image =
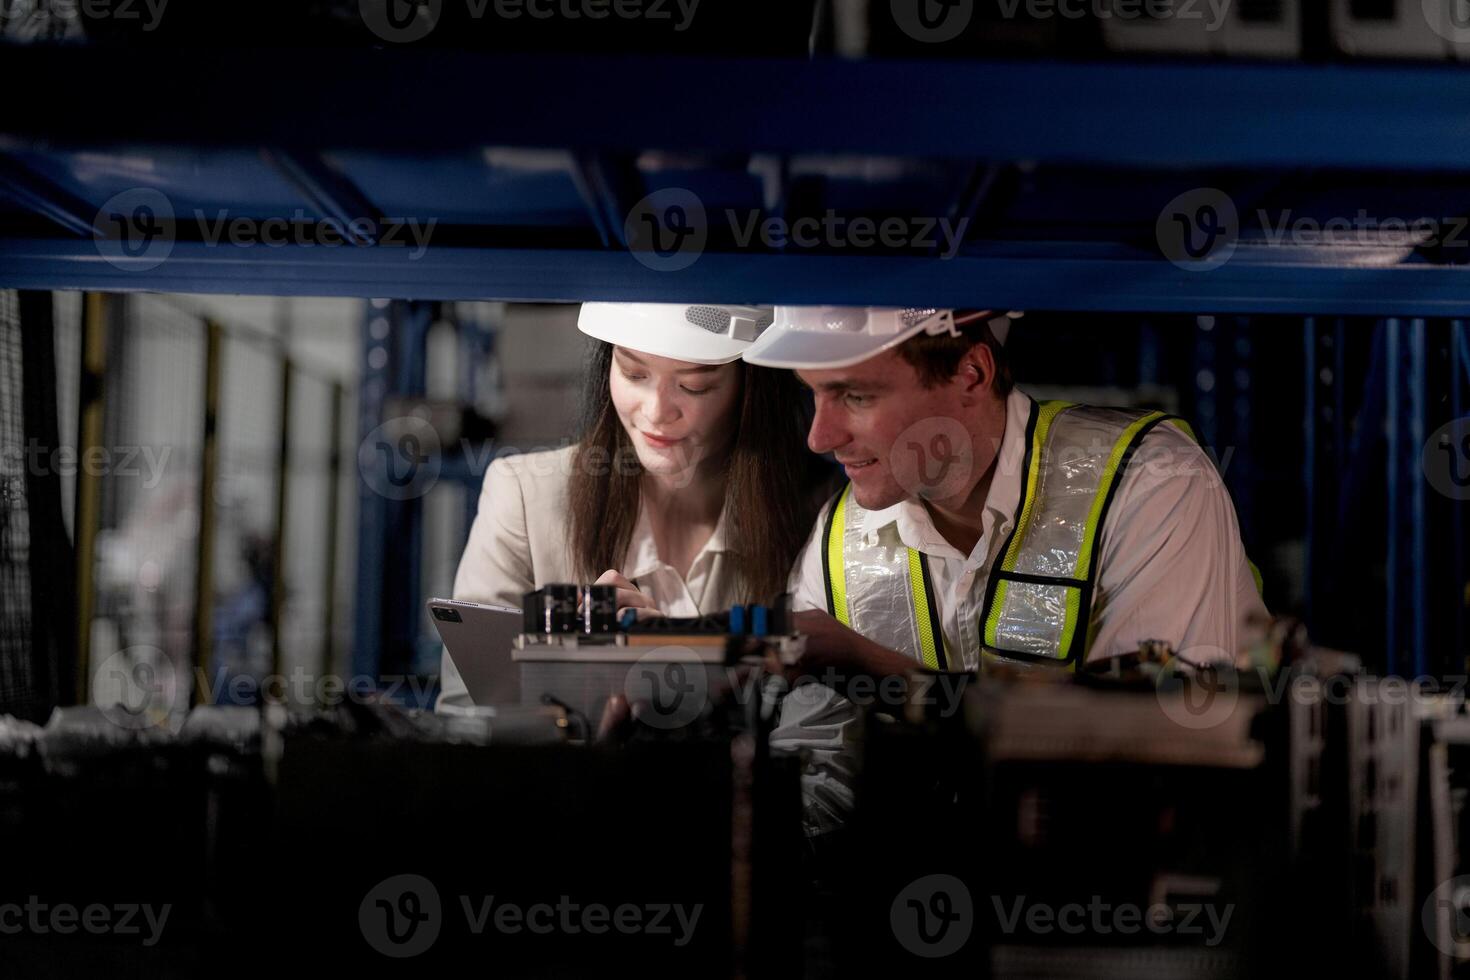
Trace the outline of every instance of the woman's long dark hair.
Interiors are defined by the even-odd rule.
[[[805,445],[803,399],[791,372],[738,364],[741,388],[738,425],[724,469],[726,539],[746,601],[770,602],[786,591],[789,572],[809,532],[820,500],[814,487],[812,457]],[[581,580],[588,582],[623,563],[639,513],[641,464],[611,400],[610,381],[614,347],[602,341],[592,341],[584,390],[581,437],[574,454],[568,501],[571,558]]]

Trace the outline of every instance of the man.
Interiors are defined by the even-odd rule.
[[[802,674],[885,677],[917,669],[977,671],[991,662],[1022,670],[1075,671],[1077,664],[1135,651],[1144,640],[1167,640],[1187,663],[1233,659],[1245,621],[1267,615],[1241,542],[1233,506],[1217,472],[1184,423],[1163,414],[1036,402],[1013,385],[1004,347],[1011,320],[988,311],[777,306],[775,323],[744,355],[753,364],[794,369],[816,400],[808,448],[837,457],[851,482],[823,511],[792,576],[797,629],[809,636]],[[813,685],[788,697],[773,746],[811,751],[806,784],[809,829],[835,827],[849,804],[851,706],[827,689]]]

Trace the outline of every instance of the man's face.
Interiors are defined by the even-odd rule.
[[[993,367],[980,382],[975,372],[963,365],[954,378],[933,387],[924,387],[914,367],[890,350],[852,367],[796,372],[800,380],[813,390],[816,410],[807,446],[815,453],[833,453],[852,483],[854,498],[867,510],[881,510],[909,497],[921,497],[941,503],[964,501],[994,460],[1004,425],[1004,413],[988,383],[993,377]]]

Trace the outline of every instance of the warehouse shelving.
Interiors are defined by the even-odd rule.
[[[1191,186],[1221,187],[1246,209],[1262,194],[1280,214],[1299,203],[1327,216],[1353,216],[1366,197],[1381,201],[1373,217],[1437,218],[1449,228],[1470,202],[1461,173],[1470,151],[1470,73],[1451,66],[1164,62],[932,61],[520,55],[402,49],[269,52],[254,50],[169,51],[167,58],[111,49],[18,48],[0,58],[0,81],[26,93],[0,123],[0,184],[16,206],[0,214],[0,285],[26,287],[454,298],[783,300],[958,304],[972,302],[1063,309],[1463,316],[1470,305],[1470,268],[1455,250],[1431,250],[1368,230],[1348,243],[1276,242],[1245,224],[1228,264],[1208,270],[1166,260],[1153,233],[1162,206]],[[623,220],[650,189],[688,187],[706,204],[714,232],[724,208],[778,216],[835,209],[860,214],[874,200],[892,212],[970,220],[965,243],[953,260],[909,252],[743,247],[723,236],[677,274],[648,268],[625,248]],[[161,190],[180,219],[192,214],[318,219],[384,215],[437,222],[425,253],[381,246],[223,246],[202,241],[186,219],[174,232],[166,258],[101,253],[91,230],[105,200],[135,187]],[[1312,185],[1317,174],[1354,175],[1360,185],[1325,199]],[[1048,204],[1056,183],[1066,179],[1096,207]],[[90,78],[126,79],[127,100],[97,99]],[[254,70],[287,57],[291,72]],[[1409,211],[1396,194],[1420,190]]]

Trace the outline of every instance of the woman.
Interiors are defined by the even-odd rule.
[[[619,610],[634,608],[639,615],[694,616],[722,611],[735,604],[770,601],[786,591],[787,576],[814,519],[820,492],[808,478],[814,458],[805,451],[802,402],[792,373],[745,365],[739,355],[771,320],[770,308],[708,305],[586,303],[579,314],[578,329],[596,340],[590,357],[580,441],[564,449],[499,458],[489,467],[453,593],[459,599],[519,607],[524,593],[558,582],[615,585]],[[440,711],[472,704],[458,672],[446,653],[441,660]]]

